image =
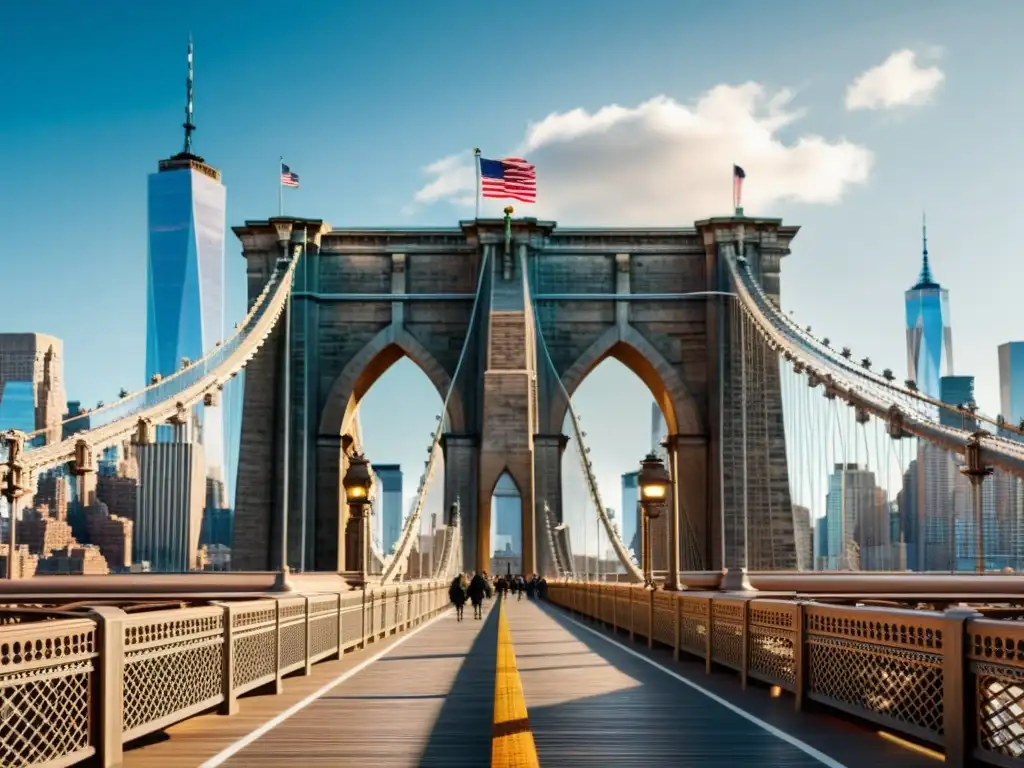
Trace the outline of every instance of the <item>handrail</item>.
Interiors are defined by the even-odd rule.
[[[969,443],[979,445],[982,463],[999,466],[1018,476],[1024,476],[1024,445],[989,433],[969,431],[945,426],[891,395],[895,388],[880,386],[863,372],[835,360],[829,355],[804,345],[805,339],[794,333],[781,313],[758,289],[758,283],[748,264],[738,265],[731,244],[725,247],[725,262],[744,313],[752,320],[764,339],[774,348],[788,354],[840,398],[886,421],[898,418],[900,430],[952,451],[965,455]]]
[[[160,423],[192,406],[207,394],[215,392],[247,365],[253,358],[274,329],[284,309],[296,268],[297,259],[281,259],[264,290],[229,343],[216,348],[199,363],[182,370],[164,381],[183,382],[181,391],[157,399],[153,396],[164,382],[149,387],[124,400],[134,400],[146,395],[149,402],[107,423],[73,435],[68,439],[22,452],[21,463],[26,472],[36,472],[68,462],[75,457],[76,445],[83,440],[93,449],[103,448],[124,439],[134,433],[140,421],[145,420]],[[218,357],[223,358],[210,370],[204,372]]]
[[[190,379],[194,379],[197,372],[208,369],[210,363],[224,356],[225,350],[237,345],[252,320],[261,312],[271,290],[280,277],[278,264],[268,281],[244,317],[236,326],[232,334],[206,353],[201,358],[150,384],[115,401],[92,410],[80,413],[62,420],[60,428],[88,418],[90,422],[90,429],[77,434],[79,436],[101,425],[91,423],[99,416],[108,416],[112,413],[123,413],[127,406],[130,413],[137,412],[131,408],[143,407],[155,400],[164,400],[175,396],[169,391],[179,384],[184,389]],[[34,439],[45,435],[58,426],[54,425],[26,434],[26,454],[32,450],[28,444]]]

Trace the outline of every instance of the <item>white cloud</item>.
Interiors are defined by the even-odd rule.
[[[870,110],[891,109],[903,106],[918,106],[928,102],[946,76],[937,66],[925,67],[918,66],[916,53],[910,50],[901,50],[892,54],[881,64],[862,73],[848,86],[844,104],[848,110]],[[938,50],[932,50],[932,55],[938,56]]]
[[[707,216],[729,214],[731,206],[733,162],[745,168],[744,206],[749,213],[765,214],[770,206],[782,200],[826,204],[838,202],[849,185],[867,181],[872,161],[870,150],[844,140],[830,141],[810,134],[785,143],[777,134],[802,116],[789,106],[793,96],[787,91],[770,95],[756,82],[738,86],[717,85],[689,106],[660,95],[635,107],[607,106],[592,113],[579,109],[553,114],[529,126],[521,145],[509,154],[526,157],[538,167],[538,204],[515,206],[520,213],[580,224],[621,224],[680,225]],[[431,180],[414,194],[414,207],[443,201],[471,209],[474,203],[475,176],[472,155],[468,152],[443,158],[424,168]]]

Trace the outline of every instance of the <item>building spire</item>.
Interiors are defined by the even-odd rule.
[[[921,283],[932,283],[932,268],[928,262],[928,214],[922,211],[921,218]]]
[[[192,154],[192,132],[197,129],[193,122],[193,90],[194,80],[193,47],[191,33],[189,33],[187,56],[187,70],[186,93],[187,98],[186,109],[186,118],[183,127],[185,132],[184,139],[184,154],[188,155]]]
[[[936,284],[931,273],[927,245],[927,232],[926,213],[922,212],[922,264],[918,282],[918,287],[935,286]]]

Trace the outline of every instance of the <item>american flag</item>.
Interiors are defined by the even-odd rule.
[[[526,203],[534,203],[536,199],[536,176],[535,167],[522,158],[487,159],[480,157],[479,161],[481,180],[481,195],[486,198],[510,198]]]
[[[281,168],[281,184],[286,187],[299,188],[299,174],[292,172],[288,166],[282,163]]]

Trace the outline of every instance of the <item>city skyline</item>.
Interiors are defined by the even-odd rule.
[[[1004,166],[1021,155],[998,135],[966,145],[939,167],[935,149],[963,126],[964,99],[979,98],[979,77],[1010,43],[1002,29],[984,38],[973,17],[950,3],[930,3],[927,19],[905,9],[859,18],[847,10],[824,14],[807,4],[801,13],[815,39],[798,39],[766,69],[756,63],[770,51],[758,40],[731,60],[702,55],[703,43],[687,53],[705,64],[686,68],[671,42],[684,23],[712,40],[738,9],[768,26],[779,23],[748,2],[725,9],[683,13],[666,6],[664,31],[644,30],[645,56],[627,56],[621,48],[585,71],[558,48],[580,17],[565,10],[547,16],[537,46],[563,65],[559,79],[543,81],[539,63],[531,63],[481,110],[470,99],[442,113],[431,109],[448,91],[432,80],[415,93],[408,66],[423,41],[402,50],[392,69],[372,70],[347,93],[355,101],[382,90],[401,94],[400,107],[432,115],[410,140],[388,106],[369,123],[363,118],[337,121],[329,108],[312,119],[291,119],[285,111],[254,124],[239,93],[303,78],[324,86],[347,60],[332,54],[315,67],[305,51],[272,68],[265,64],[276,40],[266,19],[239,36],[230,5],[190,19],[204,73],[195,97],[204,114],[203,147],[234,180],[226,218],[231,225],[275,212],[280,154],[303,178],[302,190],[286,190],[286,213],[323,216],[333,223],[447,223],[469,216],[459,146],[528,147],[538,163],[538,204],[519,212],[555,216],[564,224],[604,221],[686,225],[702,213],[728,208],[729,164],[739,161],[748,171],[745,206],[750,214],[780,215],[803,228],[783,266],[783,302],[800,322],[898,372],[904,371],[903,340],[893,330],[902,311],[899,298],[918,268],[917,223],[922,207],[932,212],[932,261],[944,284],[956,292],[957,369],[975,375],[978,404],[986,412],[998,412],[997,344],[1024,336],[1024,329],[1005,303],[991,302],[972,255],[984,251],[998,272],[1008,236]],[[70,275],[81,258],[101,267],[74,281],[55,280],[52,303],[29,303],[16,322],[66,340],[68,395],[90,405],[138,379],[115,349],[141,346],[138,289],[145,235],[139,196],[143,177],[180,129],[180,70],[187,25],[163,24],[145,46],[72,9],[69,26],[90,33],[66,39],[62,55],[79,57],[81,67],[60,67],[68,93],[58,110],[41,98],[52,64],[16,39],[11,48],[30,74],[17,82],[15,96],[27,106],[0,129],[38,171],[21,193],[2,192],[14,216],[25,223],[7,244],[13,253],[36,248],[26,237],[54,216],[75,231],[116,215],[118,242],[114,248],[101,237],[72,244],[60,228],[49,235],[46,266],[57,275]],[[610,362],[587,379],[577,396],[595,447],[592,457],[605,497],[614,498],[620,476],[646,452],[645,439],[620,436],[624,426],[645,418],[648,391],[638,379]],[[617,165],[589,162],[607,175],[594,179],[569,166],[554,150],[553,136],[590,158],[627,157],[630,124],[646,131],[661,118],[669,122],[669,145],[640,134],[662,161],[671,156],[684,188],[675,198],[656,185],[673,207],[646,205],[642,213],[624,204],[620,189],[636,187]],[[119,344],[105,346],[70,310],[81,291],[118,313],[110,320]],[[226,281],[229,324],[244,314],[244,271],[237,244],[229,240]],[[418,391],[408,403],[429,422],[438,406],[413,365],[398,364],[396,391]],[[363,408],[372,433],[395,436],[404,426],[383,397],[375,398],[376,385]],[[641,40],[638,28],[619,23],[605,7],[595,7],[587,19],[598,29],[615,30],[626,47]],[[116,69],[118,101],[99,113],[91,74]],[[414,467],[423,446],[393,437],[376,457]],[[41,263],[15,259],[6,281],[30,293]],[[325,7],[298,12],[328,22],[373,22],[369,11],[345,13]],[[829,299],[834,284],[850,295],[871,296],[868,313]],[[871,45],[829,47],[853,28],[878,33]],[[817,51],[829,61],[812,82],[805,81],[799,61]],[[677,127],[689,121],[704,123],[718,143],[702,145]],[[995,124],[1013,122],[1013,105],[986,97]],[[616,125],[605,144],[596,143],[590,129],[599,114]],[[573,182],[603,190],[596,205],[572,199]],[[420,8],[402,19],[401,29],[436,28]],[[99,163],[111,182],[99,193],[82,193]],[[616,391],[620,424],[599,423],[611,404],[604,391]],[[60,177],[60,194],[41,197],[38,183]],[[495,74],[481,71],[462,75],[460,91]],[[750,137],[765,139],[777,163],[757,153]],[[18,8],[12,23],[33,24],[33,8]],[[429,79],[454,63],[446,60],[415,75]],[[792,170],[798,158],[815,163],[807,178]],[[57,141],[57,129],[70,118],[79,128]],[[143,21],[148,11],[134,8],[120,22]],[[729,163],[695,162],[694,150]],[[458,35],[464,22],[449,22],[442,35]],[[434,158],[457,158],[421,174]],[[639,169],[650,161],[646,154],[630,160]],[[740,85],[761,71],[761,85]],[[325,42],[314,29],[311,49]],[[524,140],[524,120],[536,121]]]

